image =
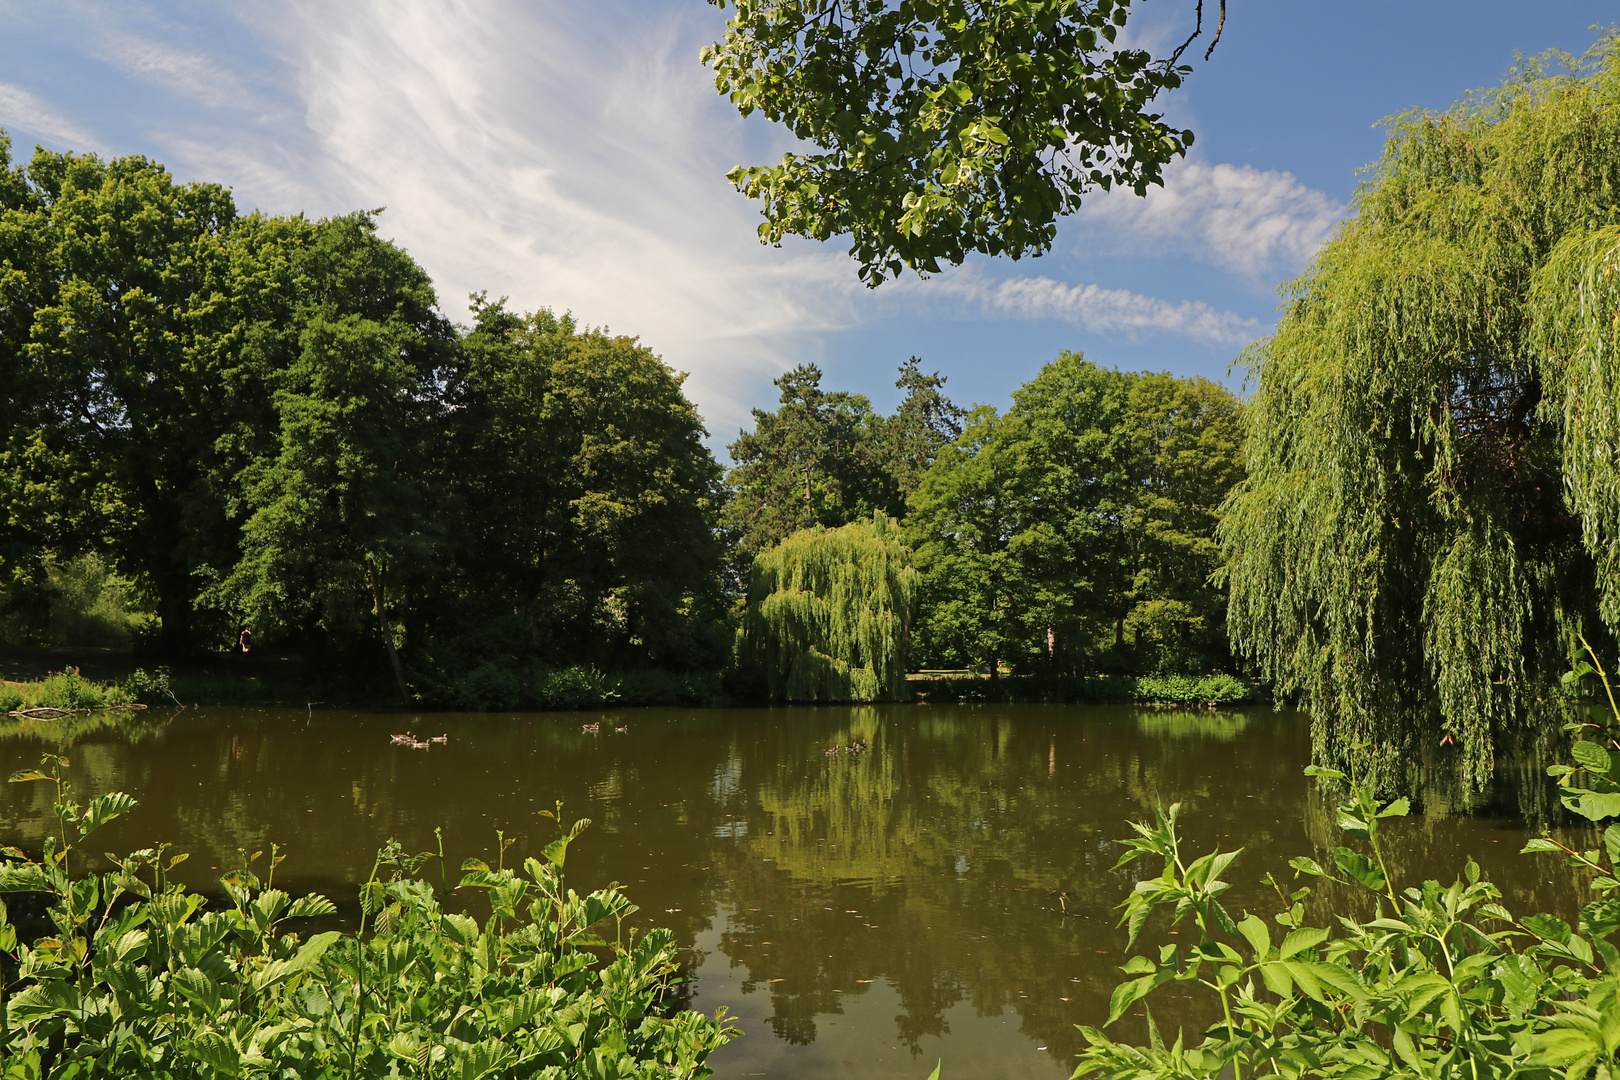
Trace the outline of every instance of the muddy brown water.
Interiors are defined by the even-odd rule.
[[[1287,858],[1336,844],[1328,806],[1302,774],[1310,745],[1305,717],[1268,711],[1174,712],[1091,706],[936,705],[750,710],[638,709],[592,713],[412,715],[271,709],[196,709],[0,728],[0,763],[8,772],[35,765],[43,748],[63,751],[79,797],[128,790],[142,805],[94,838],[97,853],[170,842],[193,855],[178,873],[204,891],[245,852],[286,845],[276,885],[351,901],[379,845],[393,837],[410,850],[430,850],[441,827],[450,863],[492,855],[497,828],[518,840],[507,856],[520,862],[554,834],[539,812],[562,800],[565,816],[595,823],[569,851],[569,883],[583,890],[617,880],[642,908],[635,921],[672,927],[689,963],[691,1007],[734,1014],[745,1035],[710,1059],[718,1077],[925,1077],[940,1058],[948,1078],[1066,1078],[1080,1043],[1075,1023],[1101,1024],[1125,954],[1114,907],[1153,864],[1114,870],[1129,820],[1150,816],[1156,803],[1181,802],[1188,851],[1243,846],[1228,906],[1271,914],[1279,905],[1258,879],[1268,870],[1288,885]],[[1503,889],[1510,909],[1575,915],[1582,889],[1567,869],[1517,853],[1529,829],[1517,807],[1537,781],[1532,770],[1510,776],[1472,813],[1445,812],[1446,797],[1428,792],[1425,813],[1392,825],[1392,865],[1400,882],[1454,878],[1470,854]],[[0,841],[37,848],[51,815],[46,784],[0,786]],[[1203,1019],[1185,998],[1155,996],[1155,1016],[1171,1026]],[[405,730],[449,739],[423,752],[391,744],[390,735]],[[1317,920],[1346,898],[1318,895]],[[826,754],[863,739],[867,753]],[[1151,943],[1175,940],[1161,924],[1150,931]]]

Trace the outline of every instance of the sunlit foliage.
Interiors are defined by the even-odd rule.
[[[1382,771],[1411,759],[1419,742],[1454,744],[1469,777],[1482,784],[1504,739],[1545,730],[1558,711],[1551,697],[1580,627],[1602,638],[1599,610],[1612,625],[1617,612],[1616,387],[1614,256],[1620,208],[1620,52],[1611,33],[1581,63],[1556,54],[1521,64],[1499,88],[1466,98],[1444,113],[1413,112],[1394,119],[1385,156],[1357,197],[1356,213],[1293,285],[1278,331],[1246,356],[1258,380],[1247,414],[1249,477],[1226,505],[1222,533],[1229,561],[1231,636],[1285,692],[1309,703],[1320,757]]]
[[[754,558],[742,644],[743,655],[764,668],[771,697],[796,701],[851,701],[904,700],[907,648],[917,575],[893,521],[878,511],[870,521],[852,523],[837,529],[805,529]]]

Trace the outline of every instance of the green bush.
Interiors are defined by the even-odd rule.
[[[80,808],[61,779],[62,760],[51,754],[45,768],[12,778],[53,782],[68,841],[47,837],[39,862],[8,848],[0,873],[0,892],[45,894],[54,933],[25,943],[0,904],[0,949],[9,1023],[0,1030],[7,1076],[126,1076],[152,1079],[272,1075],[283,1080],[425,1076],[453,1078],[707,1077],[706,1057],[737,1034],[722,1012],[712,1018],[672,1007],[678,965],[671,932],[624,933],[623,920],[637,909],[616,887],[579,895],[564,884],[565,853],[588,821],[577,822],[516,871],[503,865],[508,842],[500,836],[495,867],[475,859],[463,863],[458,888],[485,892],[492,915],[484,922],[442,907],[447,880],[443,852],[409,856],[391,841],[360,891],[360,929],[352,935],[329,930],[304,937],[287,923],[335,915],[336,907],[321,895],[292,898],[272,885],[279,854],[272,848],[263,882],[246,867],[221,879],[226,901],[216,907],[166,879],[180,859],[159,846],[116,859],[113,873],[75,875],[70,867],[76,848],[92,831],[137,805],[124,793],[102,795]],[[440,868],[438,889],[420,871],[435,859]]]
[[[536,702],[541,708],[566,710],[601,707],[617,699],[617,680],[603,674],[595,669],[574,666],[557,669],[546,669],[538,672],[534,685],[534,695]]]
[[[1088,677],[1069,675],[1028,674],[1004,676],[994,681],[978,676],[939,678],[912,685],[931,700],[1069,703],[1131,703],[1177,705],[1231,705],[1265,700],[1261,687],[1230,675],[1200,676],[1145,676],[1103,675]]]
[[[148,705],[175,704],[176,700],[172,690],[170,672],[166,667],[160,667],[149,673],[140,668],[135,669],[120,686],[119,690],[125,701]]]
[[[1149,1045],[1117,1043],[1097,1027],[1080,1027],[1087,1044],[1075,1077],[1096,1074],[1116,1080],[1249,1080],[1261,1076],[1355,1080],[1400,1076],[1439,1080],[1509,1077],[1583,1080],[1614,1076],[1620,1065],[1620,950],[1612,939],[1620,929],[1620,824],[1609,824],[1598,846],[1583,851],[1549,836],[1529,841],[1524,852],[1552,852],[1591,874],[1594,895],[1574,925],[1555,915],[1514,916],[1471,859],[1456,881],[1398,887],[1384,855],[1383,828],[1409,812],[1407,799],[1379,800],[1371,787],[1334,770],[1312,767],[1307,772],[1348,793],[1337,809],[1337,825],[1357,846],[1334,847],[1330,869],[1305,856],[1289,861],[1294,872],[1362,891],[1375,899],[1372,919],[1358,920],[1339,914],[1325,926],[1306,923],[1309,887],[1288,892],[1268,873],[1280,907],[1269,921],[1252,911],[1237,919],[1219,902],[1238,851],[1214,851],[1192,860],[1182,851],[1175,804],[1135,830],[1117,866],[1156,856],[1164,863],[1158,876],[1142,875],[1121,908],[1132,944],[1155,911],[1169,910],[1171,926],[1191,921],[1199,940],[1132,957],[1121,970],[1135,977],[1114,990],[1105,1028],[1144,1002]],[[1620,816],[1620,753],[1609,749],[1620,730],[1620,709],[1611,731],[1573,745],[1574,765],[1553,766],[1566,808],[1596,824]],[[1145,1006],[1145,998],[1172,982],[1203,993],[1221,1019],[1198,1034],[1165,1039]]]
[[[108,687],[100,687],[82,678],[78,668],[68,667],[64,671],[49,674],[32,696],[31,705],[68,709],[91,709],[104,707],[107,703]]]
[[[0,684],[0,713],[6,713],[23,707],[25,700],[24,696],[20,689],[6,684]]]

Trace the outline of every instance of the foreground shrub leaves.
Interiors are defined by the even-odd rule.
[[[285,928],[286,920],[330,916],[338,909],[325,897],[290,898],[270,881],[281,857],[273,847],[264,881],[245,868],[222,879],[228,903],[218,910],[166,879],[181,859],[161,847],[114,858],[113,873],[77,873],[72,843],[50,840],[38,862],[12,849],[0,852],[0,892],[46,894],[51,930],[25,942],[0,903],[0,953],[4,953],[0,1077],[302,1078],[429,1076],[460,1079],[708,1077],[707,1056],[738,1033],[722,1012],[714,1017],[672,1009],[670,992],[678,977],[673,937],[667,930],[626,934],[622,920],[636,909],[616,888],[581,896],[564,885],[562,852],[588,823],[579,822],[520,875],[499,858],[464,875],[460,887],[487,890],[492,914],[486,922],[442,909],[442,897],[418,872],[443,854],[409,855],[390,843],[361,890],[362,923],[358,934],[325,931],[307,937]],[[64,837],[82,838],[136,803],[124,795],[103,796],[83,808],[72,802],[59,757],[46,757],[43,770],[18,773],[14,782],[52,782]],[[594,930],[611,922],[612,940]]]

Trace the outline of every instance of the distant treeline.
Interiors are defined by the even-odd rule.
[[[1238,402],[1212,382],[1106,371],[1066,352],[1017,393],[1009,412],[957,409],[914,357],[900,368],[901,407],[882,417],[864,396],[823,390],[818,369],[802,365],[777,381],[782,401],[733,442],[728,474],[703,444],[706,433],[676,374],[646,346],[546,310],[523,315],[478,294],[466,326],[448,320],[425,272],[363,213],[319,221],[241,213],[221,186],[177,183],[155,162],[41,152],[13,167],[7,142],[0,154],[0,645],[122,643],[174,657],[229,648],[246,625],[256,646],[297,650],[362,684],[427,703],[501,707],[548,699],[558,680],[662,671],[671,686],[711,685],[720,672],[744,693],[764,677],[737,669],[735,638],[752,560],[800,529],[869,519],[878,510],[897,520],[921,576],[907,642],[910,666],[1081,673],[1198,673],[1229,666],[1213,535],[1214,510],[1239,473]]]

